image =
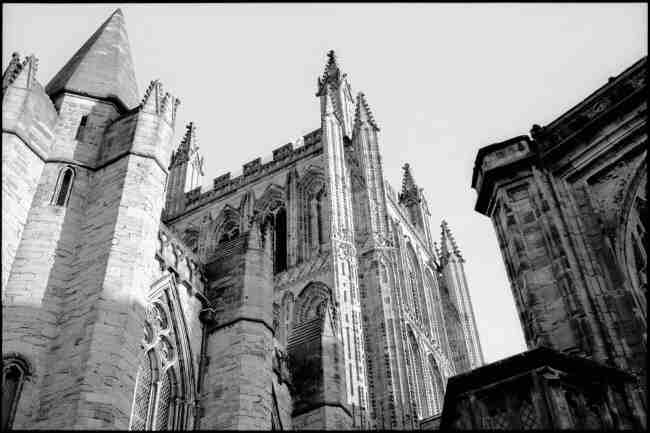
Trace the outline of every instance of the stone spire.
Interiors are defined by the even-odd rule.
[[[56,95],[66,90],[99,98],[105,98],[116,99],[128,109],[135,107],[138,103],[138,93],[130,47],[125,25],[124,17],[120,9],[117,9],[84,44],[55,76],[46,87],[46,93],[54,99]]]
[[[323,76],[318,78],[318,90],[316,96],[322,96],[326,90],[328,86],[330,86],[336,89],[340,85],[341,77],[342,79],[341,73],[334,50],[330,50],[327,55],[328,59],[324,71]]]
[[[359,125],[363,123],[367,123],[371,125],[376,131],[380,130],[375,121],[374,117],[370,108],[366,100],[364,93],[360,92],[357,95],[356,108],[354,126],[355,124],[355,128]]]
[[[402,182],[402,190],[399,196],[399,200],[400,204],[404,204],[408,206],[419,202],[419,191],[417,186],[412,175],[409,164],[405,163],[403,167],[404,172]]]

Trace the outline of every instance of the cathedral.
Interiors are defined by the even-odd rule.
[[[328,53],[315,95],[320,107],[320,127],[272,151],[272,156],[245,162],[241,176],[219,175],[206,189],[196,126],[175,124],[180,100],[153,80],[143,93],[138,90],[123,13],[117,9],[44,87],[37,79],[37,57],[14,54],[3,76],[2,101],[2,429],[267,429],[419,429],[424,420],[441,415],[448,379],[482,366],[483,359],[464,270],[464,259],[447,222],[433,236],[427,199],[415,180],[414,167],[404,164],[401,188],[393,189],[384,178],[380,148],[380,130],[364,94],[354,92],[333,51]],[[569,333],[556,344],[581,350],[603,351],[603,340],[592,341]],[[551,334],[534,334],[537,315],[526,316],[527,335],[540,335],[555,343]],[[576,320],[588,331],[589,316],[571,314],[565,329]],[[510,218],[504,201],[496,215]]]

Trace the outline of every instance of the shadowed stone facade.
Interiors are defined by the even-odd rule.
[[[645,429],[647,420],[647,220],[647,61],[644,57],[546,127],[533,126],[530,136],[520,136],[479,149],[471,184],[478,194],[476,210],[492,219],[497,235],[529,351],[449,379],[440,429],[608,428]]]
[[[399,195],[384,180],[379,143],[379,129],[363,93],[354,94],[332,51],[316,91],[321,110],[319,128],[273,151],[271,160],[256,159],[243,165],[242,176],[220,175],[208,190],[202,190],[203,161],[197,142],[197,127],[190,123],[178,147],[173,144],[179,100],[153,80],[140,101],[124,19],[119,9],[100,27],[44,89],[36,78],[38,60],[14,55],[3,77],[2,243],[3,361],[3,427],[49,429],[298,429],[419,428],[420,420],[440,413],[447,378],[483,364],[460,251],[446,222],[441,223],[440,242],[433,242],[428,204],[407,163]]]

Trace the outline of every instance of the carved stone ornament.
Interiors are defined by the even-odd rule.
[[[161,337],[160,344],[160,353],[164,362],[169,362],[173,360],[173,350],[170,342],[165,337]]]
[[[162,330],[167,329],[168,325],[167,315],[162,306],[158,304],[154,304],[153,309],[153,319],[152,324],[156,327]]]

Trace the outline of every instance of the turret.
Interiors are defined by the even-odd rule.
[[[177,150],[172,155],[169,170],[170,170],[167,188],[165,211],[166,216],[176,215],[184,210],[185,200],[185,193],[201,187],[204,175],[203,168],[204,158],[200,155],[196,137],[196,127],[192,121],[186,127],[186,132]]]

